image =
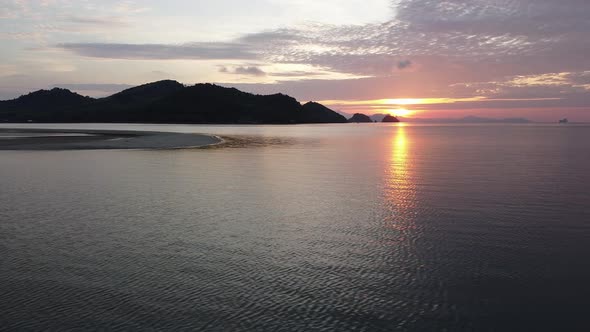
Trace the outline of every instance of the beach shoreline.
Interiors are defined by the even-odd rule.
[[[0,128],[0,150],[103,150],[122,149],[126,150],[137,149],[179,149],[200,148],[220,144],[225,141],[220,137],[213,135],[148,131],[100,130],[44,129],[20,129]]]

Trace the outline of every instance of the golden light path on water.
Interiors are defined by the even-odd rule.
[[[389,147],[390,153],[386,171],[385,195],[394,215],[394,217],[390,226],[400,231],[408,231],[414,227],[413,222],[413,212],[416,204],[415,187],[413,176],[410,153],[411,149],[411,141],[405,124],[401,123],[392,126],[392,136],[389,142]]]

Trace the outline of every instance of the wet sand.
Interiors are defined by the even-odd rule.
[[[0,129],[0,150],[60,150],[137,149],[167,149],[196,148],[219,144],[224,141],[219,137],[210,135],[143,131],[84,130],[61,130],[39,129]]]

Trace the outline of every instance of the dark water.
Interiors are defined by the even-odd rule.
[[[590,127],[546,125],[484,126],[341,125],[315,126],[203,127],[193,126],[96,126],[91,127],[239,134],[266,138],[251,146],[203,150],[146,151],[0,151],[0,330],[27,330],[101,329],[106,330],[323,331],[460,330],[491,331],[588,330],[590,303]]]

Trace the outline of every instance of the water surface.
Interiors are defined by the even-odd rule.
[[[107,151],[0,151],[0,326],[7,330],[105,329],[110,330],[300,330],[349,330],[372,331],[411,330],[585,330],[587,320],[590,272],[590,126],[527,125],[350,125],[252,126],[94,125],[36,125],[43,128],[112,129],[209,133],[250,138],[251,144],[212,149]]]

